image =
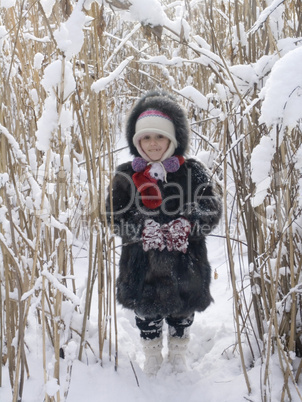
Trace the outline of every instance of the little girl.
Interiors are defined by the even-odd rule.
[[[139,329],[145,355],[144,371],[149,375],[156,375],[163,361],[162,352],[162,333],[163,319],[168,325],[168,360],[175,371],[180,372],[186,368],[185,354],[189,338],[189,328],[193,323],[195,311],[204,311],[213,300],[210,293],[211,270],[207,257],[205,237],[217,225],[222,213],[221,190],[208,171],[198,160],[184,158],[189,142],[189,125],[183,108],[167,92],[148,92],[139,100],[130,113],[126,127],[126,135],[130,151],[135,160],[118,166],[112,185],[112,201],[108,196],[107,203],[108,217],[113,216],[115,233],[121,237],[123,243],[117,282],[117,301],[125,307],[134,311],[137,325]]]

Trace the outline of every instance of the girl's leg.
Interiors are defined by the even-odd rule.
[[[136,316],[136,322],[137,326],[140,330],[140,335],[144,353],[145,354],[144,371],[147,375],[152,376],[156,375],[161,366],[163,359],[161,351],[163,346],[162,341],[162,331],[163,319],[159,318],[153,319],[143,318]]]
[[[184,337],[189,337],[189,328],[192,324],[194,320],[194,313],[193,313],[187,317],[176,317],[170,316],[166,318],[166,321],[169,326],[169,335],[173,337],[183,338]]]
[[[154,319],[146,318],[144,318],[137,316],[135,317],[137,326],[140,330],[140,337],[146,340],[151,340],[156,338],[160,338],[162,335],[163,318],[158,317]]]
[[[172,366],[174,371],[178,372],[182,372],[187,369],[186,358],[186,354],[187,348],[189,341],[189,330],[194,320],[194,313],[187,317],[167,317],[166,320],[169,326],[168,343],[168,359]]]

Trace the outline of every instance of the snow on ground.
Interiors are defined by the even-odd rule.
[[[213,270],[217,269],[218,279],[212,279],[212,292],[215,302],[204,313],[197,313],[191,329],[191,338],[188,351],[188,372],[177,374],[171,372],[171,368],[165,361],[156,378],[149,378],[142,371],[144,358],[139,339],[139,332],[136,327],[133,313],[118,306],[118,315],[119,360],[118,371],[114,370],[114,362],[109,359],[107,340],[104,349],[103,366],[95,359],[89,350],[84,350],[82,362],[74,358],[70,379],[67,374],[68,359],[61,359],[61,399],[70,402],[135,402],[165,402],[169,400],[176,402],[224,402],[261,401],[260,385],[261,365],[256,361],[254,368],[248,371],[252,392],[248,395],[238,352],[234,346],[236,341],[233,314],[232,290],[229,278],[224,238],[209,236],[208,241],[209,257]],[[32,313],[27,332],[27,355],[31,378],[25,380],[23,402],[40,402],[44,400],[44,384],[42,358],[42,341],[40,328]],[[85,291],[86,258],[87,250],[81,247],[76,255],[75,272],[79,285],[78,294]],[[87,340],[97,354],[98,347],[97,320],[97,292],[95,292],[90,323],[87,328]],[[283,382],[277,360],[272,358],[271,366],[272,382],[271,386],[272,402],[279,401]],[[7,366],[3,367],[3,386],[0,390],[0,401],[7,402],[12,401]],[[48,370],[52,373],[53,357],[53,350],[49,347],[47,354]],[[50,381],[47,387],[55,392],[57,385]],[[250,364],[248,350],[244,345],[247,364]],[[167,345],[165,341],[163,353],[167,357]],[[299,400],[293,390],[292,394],[294,402]],[[64,397],[64,390],[68,390],[67,400]],[[164,326],[164,336],[168,335],[166,326]]]
[[[103,367],[88,356],[88,365],[84,354],[83,362],[74,359],[67,401],[73,402],[120,401],[128,402],[139,401],[155,401],[159,402],[167,400],[193,402],[203,400],[209,402],[213,401],[238,402],[243,400],[246,390],[238,355],[233,353],[235,339],[234,334],[232,293],[229,282],[223,240],[215,237],[209,237],[209,254],[213,269],[217,268],[218,279],[212,281],[212,291],[215,302],[203,313],[197,313],[191,332],[191,339],[188,352],[188,372],[180,374],[172,374],[168,365],[164,364],[156,378],[147,378],[141,369],[144,359],[139,340],[139,333],[135,325],[133,312],[118,307],[119,364],[118,371],[114,371],[114,362],[109,360],[106,344],[104,354]],[[31,321],[30,335],[27,345],[31,352],[27,354],[31,377],[25,381],[23,402],[37,402],[43,400],[44,392],[44,386],[42,360],[42,342],[38,324]],[[97,348],[96,315],[97,301],[95,297],[89,333],[89,343]],[[4,371],[3,386],[0,390],[0,401],[10,401],[11,397],[8,376],[6,365]],[[82,275],[84,284],[83,256],[85,259],[85,250],[82,250],[76,265],[76,273],[77,279]],[[66,380],[66,360],[61,360],[61,393],[63,397]],[[163,353],[167,356],[167,346],[165,342]],[[137,384],[133,369],[135,370],[139,386]],[[168,329],[164,326],[164,336]]]

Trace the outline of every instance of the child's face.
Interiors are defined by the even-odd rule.
[[[143,136],[140,140],[140,144],[143,151],[150,159],[152,161],[159,161],[167,150],[169,146],[170,142],[170,140],[166,137],[161,134],[153,133],[148,133]]]

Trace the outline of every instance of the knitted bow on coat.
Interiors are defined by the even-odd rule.
[[[146,220],[144,229],[142,233],[143,241],[143,247],[144,251],[147,251],[153,249],[161,251],[165,248],[169,251],[179,251],[185,253],[187,252],[188,242],[188,238],[191,229],[191,225],[189,221],[185,218],[180,217],[174,220],[167,224],[160,226],[160,224],[152,219]]]

